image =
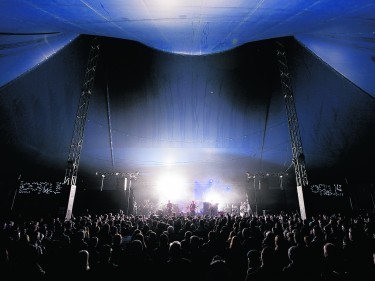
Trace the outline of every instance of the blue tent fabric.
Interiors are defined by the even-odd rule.
[[[61,49],[65,47],[73,41],[79,35],[67,34],[35,34],[25,35],[11,34],[9,35],[0,33],[0,62],[1,68],[0,87],[16,79],[20,76],[41,64],[55,54]]]

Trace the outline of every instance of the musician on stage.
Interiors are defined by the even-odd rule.
[[[195,216],[196,214],[196,207],[197,207],[195,202],[194,200],[190,203],[189,208],[190,214],[191,216]]]
[[[170,201],[169,199],[168,202],[166,206],[166,211],[168,216],[171,216],[172,214],[173,205]]]
[[[241,202],[240,207],[240,215],[243,216],[247,215],[248,212],[247,207],[247,203],[248,202],[245,201]]]

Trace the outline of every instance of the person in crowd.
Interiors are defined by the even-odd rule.
[[[203,280],[210,281],[229,281],[233,280],[231,277],[230,271],[227,264],[225,260],[219,256],[214,256],[212,259],[211,263],[210,263],[206,274],[206,278]]]
[[[176,279],[184,281],[191,281],[194,277],[193,272],[192,261],[182,256],[181,243],[178,241],[173,241],[169,247],[169,253],[170,257],[166,265],[167,280],[176,280]]]
[[[321,272],[321,277],[322,281],[332,281],[349,280],[349,275],[345,268],[344,263],[343,255],[342,254],[342,250],[333,243],[327,242],[323,247],[324,259],[325,257],[323,268]]]
[[[248,250],[247,256],[248,262],[247,275],[249,275],[253,272],[259,269],[260,265],[261,267],[260,252],[257,250],[253,249],[249,251]]]
[[[247,275],[246,276],[245,281],[250,281],[275,280],[280,279],[280,272],[275,262],[275,252],[273,248],[271,247],[265,246],[261,251],[261,255],[260,257],[261,261],[261,265],[259,268],[252,271],[248,271]]]

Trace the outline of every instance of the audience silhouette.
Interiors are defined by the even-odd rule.
[[[251,215],[221,215],[213,216],[155,215],[143,216],[127,215],[122,212],[93,215],[88,212],[65,221],[60,218],[47,220],[37,219],[18,219],[2,218],[0,233],[0,271],[11,280],[27,280],[35,278],[39,280],[65,280],[77,277],[81,279],[112,279],[124,276],[141,280],[159,279],[168,280],[219,280],[247,281],[284,279],[289,281],[298,280],[330,281],[337,280],[375,280],[375,222],[373,213],[318,215],[304,221],[295,213],[266,214],[262,216]]]

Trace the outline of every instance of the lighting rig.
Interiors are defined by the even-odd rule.
[[[277,176],[281,178],[285,177],[283,176],[288,176],[288,173],[283,172],[275,173],[251,173],[247,172],[246,174],[248,179],[259,178],[263,178],[271,176]]]
[[[123,177],[127,179],[129,179],[129,187],[130,189],[132,179],[133,180],[137,180],[138,175],[139,177],[139,172],[137,171],[135,172],[129,172],[125,173],[117,172],[96,172],[95,174],[102,177],[101,186],[100,190],[102,191],[103,190],[104,178],[108,176],[116,176]]]
[[[125,177],[127,178],[136,180],[139,174],[139,172],[130,172],[126,173],[116,172],[96,172],[97,177],[98,175],[103,177],[110,176],[116,176]]]

